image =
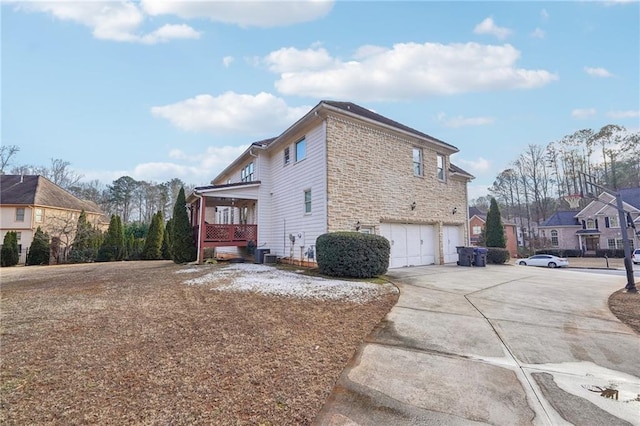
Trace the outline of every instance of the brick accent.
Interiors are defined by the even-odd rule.
[[[449,151],[426,141],[329,114],[326,118],[327,156],[328,231],[354,230],[357,220],[364,227],[370,227],[379,235],[379,222],[394,222],[436,224],[439,231],[443,225],[458,225],[465,227],[465,241],[468,237],[467,208],[467,179],[447,174],[446,183],[436,178],[436,157],[438,153],[446,155],[448,171]],[[421,148],[423,156],[423,177],[413,176],[413,147]],[[415,201],[415,210],[410,207]],[[458,213],[452,213],[454,206]]]

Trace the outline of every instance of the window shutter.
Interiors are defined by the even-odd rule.
[[[586,229],[586,221],[584,220],[582,220],[582,229]]]
[[[598,230],[599,228],[598,224],[598,220],[596,217],[595,222],[595,229]]]
[[[609,217],[605,217],[605,226],[606,228],[610,228],[610,222]]]

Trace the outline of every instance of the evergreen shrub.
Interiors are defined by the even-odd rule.
[[[381,236],[356,232],[335,232],[320,235],[316,241],[316,253],[319,272],[326,275],[340,277],[371,278],[384,274],[387,270],[389,265],[390,245],[387,239]]]

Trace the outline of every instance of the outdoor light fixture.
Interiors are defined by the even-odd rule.
[[[457,207],[454,207],[452,211],[452,213],[454,216],[457,212]]]
[[[358,231],[359,231],[360,227],[360,221],[357,221],[355,225],[355,230]]]
[[[416,202],[414,201],[410,206],[411,210],[414,210],[416,207]]]

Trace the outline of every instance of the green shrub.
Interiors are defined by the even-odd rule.
[[[381,236],[356,232],[336,232],[320,235],[316,241],[316,253],[319,272],[326,275],[340,277],[371,278],[384,274],[387,270],[389,265],[390,245],[388,240]]]
[[[487,257],[486,259],[487,263],[496,264],[503,264],[509,261],[511,257],[510,253],[507,249],[494,247],[487,247]]]
[[[2,267],[13,266],[17,265],[19,261],[19,253],[17,241],[17,231],[10,231],[6,233],[4,238],[2,248],[0,254],[0,263]]]
[[[582,257],[582,251],[578,249],[566,249],[548,248],[546,249],[539,249],[535,251],[535,254],[545,254],[554,255],[560,257]]]
[[[26,265],[40,265],[49,264],[50,260],[50,247],[49,236],[38,227],[36,231],[26,259]]]

